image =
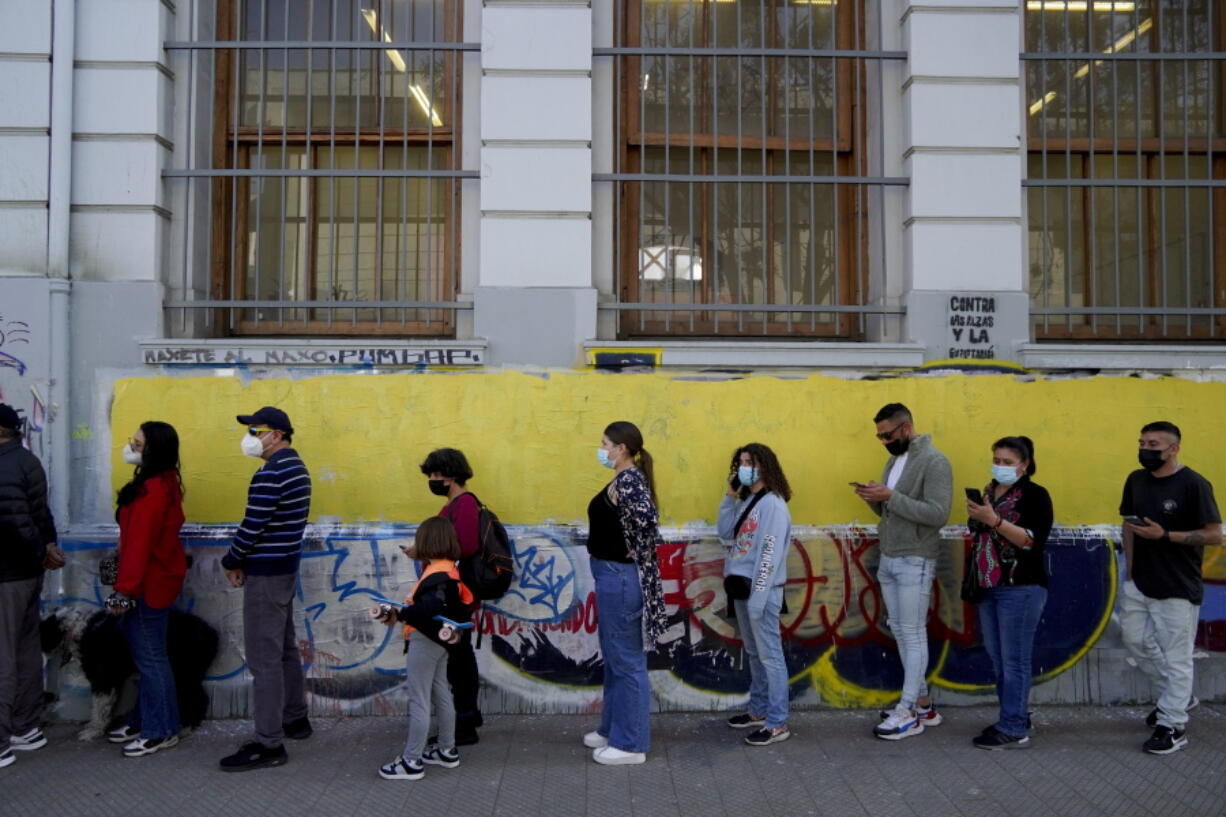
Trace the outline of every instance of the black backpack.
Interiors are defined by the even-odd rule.
[[[477,600],[495,600],[501,598],[510,587],[513,577],[513,560],[510,540],[505,528],[496,515],[485,506],[475,495],[470,493],[479,506],[479,522],[478,551],[470,557],[460,560],[459,569],[461,579]]]

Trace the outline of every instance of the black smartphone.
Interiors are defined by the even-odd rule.
[[[730,484],[733,490],[740,490],[742,486],[741,482],[736,474],[733,474],[731,477]]]
[[[1131,515],[1122,517],[1124,522],[1135,526],[1144,527],[1147,523],[1141,518],[1137,516],[1132,516]]]
[[[967,499],[975,503],[980,505],[984,504],[983,496],[979,489],[971,488],[965,488],[964,491]]]
[[[856,482],[857,481],[852,481],[848,483],[851,487],[860,488],[866,487],[864,483]]]

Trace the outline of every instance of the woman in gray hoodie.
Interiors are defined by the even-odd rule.
[[[724,573],[730,608],[737,621],[752,676],[748,711],[729,718],[728,725],[734,728],[757,727],[745,740],[751,745],[764,746],[790,738],[788,726],[789,678],[783,652],[779,620],[786,574],[787,551],[791,540],[791,519],[787,505],[792,493],[774,452],[765,445],[753,443],[738,448],[733,456],[727,491],[718,510],[718,534],[727,548]]]

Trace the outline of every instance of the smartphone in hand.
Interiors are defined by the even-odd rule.
[[[742,484],[737,475],[733,474],[730,480],[730,485],[733,490],[739,490],[742,488]]]
[[[1147,524],[1143,518],[1133,515],[1128,515],[1123,517],[1123,522],[1140,527],[1145,527]]]
[[[865,487],[865,484],[860,482],[852,481],[847,484],[855,488],[861,488]]]
[[[965,488],[964,490],[966,498],[976,504],[983,505],[984,501],[981,491],[979,489],[971,488]]]

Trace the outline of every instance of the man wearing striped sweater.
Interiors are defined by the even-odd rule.
[[[284,764],[288,758],[282,739],[309,737],[312,731],[307,715],[303,674],[294,625],[294,602],[303,536],[310,508],[311,482],[307,468],[291,445],[293,428],[286,413],[274,407],[264,407],[252,415],[238,415],[238,422],[248,427],[241,444],[243,453],[266,461],[251,479],[244,519],[222,564],[233,587],[244,587],[243,618],[246,661],[253,678],[255,739],[220,761],[222,771],[242,771]]]

